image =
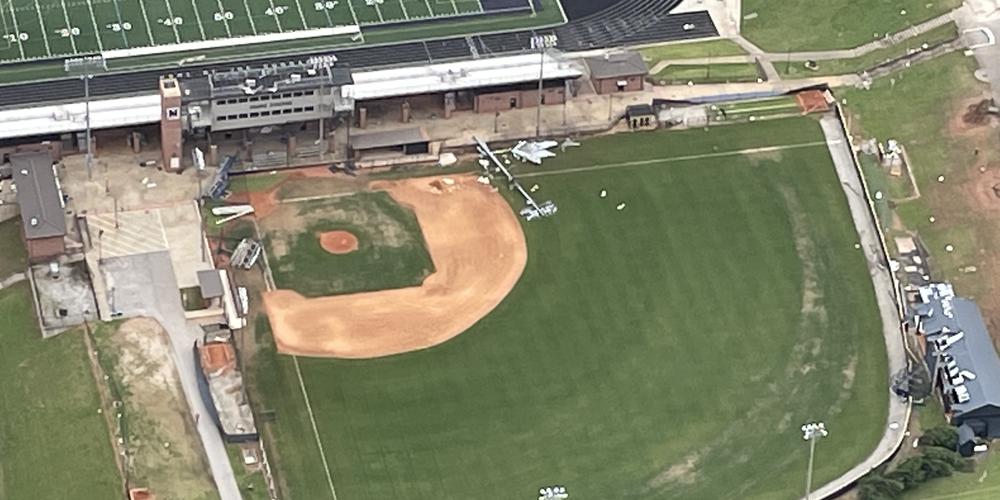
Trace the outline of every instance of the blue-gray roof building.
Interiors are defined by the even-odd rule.
[[[951,423],[956,426],[967,426],[978,436],[992,438],[1000,437],[1000,357],[995,349],[978,305],[971,299],[956,296],[950,284],[934,283],[920,288],[921,303],[912,306],[911,311],[919,333],[925,336],[925,359],[936,387],[940,389]]]

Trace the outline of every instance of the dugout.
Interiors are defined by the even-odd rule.
[[[357,160],[395,158],[403,156],[426,154],[430,152],[430,141],[425,131],[419,127],[406,128],[358,134],[350,136],[350,152],[353,159]]]

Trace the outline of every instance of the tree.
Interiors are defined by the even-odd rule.
[[[861,500],[894,500],[903,492],[904,486],[900,481],[887,477],[879,471],[874,471],[863,478],[858,483],[859,487],[858,491]]]
[[[969,461],[965,459],[958,453],[952,449],[948,449],[940,447],[931,447],[925,449],[923,455],[929,459],[933,459],[940,460],[947,463],[953,470],[966,470],[966,465]]]
[[[953,451],[957,449],[958,443],[958,434],[957,429],[949,425],[941,425],[927,430],[920,438],[920,444],[926,447],[938,447]]]
[[[914,488],[926,479],[926,472],[923,468],[923,456],[917,455],[906,459],[901,463],[892,471],[886,475],[889,478],[900,482],[903,486],[903,490],[909,490]]]

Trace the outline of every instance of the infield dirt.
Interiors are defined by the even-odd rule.
[[[412,209],[416,215],[436,271],[418,287],[315,298],[307,298],[289,289],[265,293],[264,302],[279,353],[307,356],[350,358],[373,358],[428,348],[446,341],[462,333],[495,308],[516,284],[526,265],[527,249],[524,235],[518,220],[505,200],[492,187],[479,184],[471,177],[455,177],[452,190],[440,190],[441,177],[372,182],[371,189],[387,191],[397,202]]]

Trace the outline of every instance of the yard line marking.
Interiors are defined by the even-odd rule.
[[[200,15],[199,11],[195,2],[195,0],[191,0],[192,7],[194,11],[199,30],[202,40],[206,40],[206,36],[203,24]]]
[[[484,11],[481,0],[476,0],[477,4],[478,4],[480,13],[481,13]],[[531,0],[529,0],[529,3],[531,3]]]
[[[91,0],[87,0],[86,2],[90,15],[94,29],[95,33],[95,37],[97,41],[100,53],[104,51],[103,45],[101,37],[101,33],[98,27]]]
[[[179,30],[178,32],[177,25],[173,21],[175,18],[170,1],[171,0],[164,0],[165,5],[167,9],[168,14],[170,17],[171,22],[171,26],[175,35],[175,39],[176,43],[180,44],[181,42],[179,35]]]
[[[232,38],[232,34],[227,20],[224,15],[226,11],[225,7],[223,5],[221,0],[217,0],[217,4],[219,8],[219,12],[222,16],[222,20],[226,30],[227,38]],[[193,4],[194,0],[192,0]]]
[[[13,3],[11,0],[8,4],[12,17],[15,33],[15,37],[21,34],[18,26],[16,14],[13,7]],[[25,55],[22,41],[18,38],[15,43],[17,43],[20,53],[21,59],[25,59]]]
[[[124,23],[124,19],[122,17],[120,8],[118,0],[113,0],[112,2],[115,8],[116,13],[119,25],[121,25]],[[122,29],[121,32],[124,44],[126,48],[130,48],[130,44],[128,43],[128,39],[126,34],[126,30]]]
[[[410,16],[409,16],[403,0],[398,0],[403,12],[405,19],[408,20],[410,19]]]
[[[65,21],[66,25],[66,29],[69,30],[69,38],[71,43],[71,47],[74,54],[78,53],[75,42],[75,37],[72,32],[72,28],[66,7],[65,0],[60,0],[64,16],[63,17]]]
[[[300,0],[295,0],[296,9],[297,9],[304,29],[308,30],[310,28],[307,22],[302,9]]]
[[[320,438],[314,415],[299,366],[298,360],[298,356],[293,356],[293,361],[301,390],[310,420],[313,432],[323,465],[328,485],[330,489],[332,500],[337,500],[337,497],[330,469]]]
[[[450,2],[452,5],[454,10],[454,14],[459,14],[459,9],[458,11],[457,5],[455,0],[450,0]]]
[[[151,45],[156,46],[157,44],[152,34],[151,30],[151,26],[148,15],[146,9],[144,0],[138,0],[145,22],[147,34],[149,38]]]
[[[356,26],[360,26],[355,10],[353,3],[353,0],[344,0],[346,1],[352,16],[353,21]]]
[[[47,36],[47,29],[44,22],[43,18],[41,14],[41,10],[39,5],[38,0],[34,0],[35,8],[37,15],[41,28],[43,39],[46,49],[48,56],[52,55]]]
[[[379,20],[380,23],[384,22],[384,19],[379,7],[379,3],[375,2],[373,5],[375,9],[378,16]]]
[[[248,4],[247,0],[243,0],[243,3],[248,16],[249,21],[254,35],[257,35],[258,33],[256,29],[255,24],[253,20],[253,15]]]
[[[435,14],[432,8],[429,0],[424,0],[426,6],[428,10],[428,16],[432,18],[433,16],[434,18]]]
[[[273,0],[269,0],[271,12],[272,17],[274,18],[279,31],[279,33],[283,33],[283,29],[274,4]]]
[[[625,167],[654,165],[658,164],[712,158],[750,154],[759,154],[786,150],[825,146],[829,144],[838,144],[842,141],[818,141],[787,145],[770,146],[730,151],[726,151],[643,160],[569,168],[557,170],[522,173],[517,175],[521,177],[537,177],[569,173],[586,172]]]

